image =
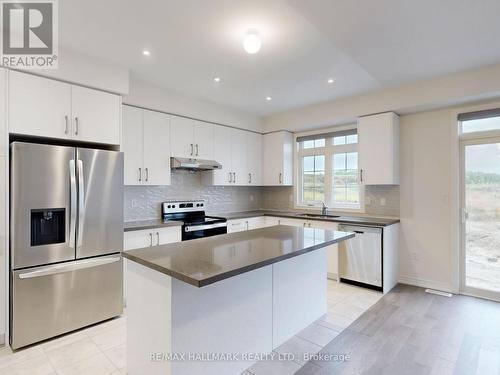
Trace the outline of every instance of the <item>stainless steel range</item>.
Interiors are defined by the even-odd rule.
[[[11,146],[11,203],[10,226],[11,231],[10,254],[10,344],[15,349],[77,329],[121,314],[123,305],[121,252],[123,248],[123,153],[93,149],[15,142]]]
[[[168,201],[162,203],[162,210],[163,220],[177,220],[183,222],[182,229],[182,241],[212,236],[227,233],[227,220],[224,218],[205,215],[205,203],[201,200],[194,201]]]

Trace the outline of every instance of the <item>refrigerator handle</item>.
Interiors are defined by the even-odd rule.
[[[78,195],[79,199],[78,206],[78,234],[77,247],[81,247],[82,243],[82,238],[83,226],[85,214],[85,187],[84,183],[83,164],[83,160],[78,160],[78,184],[79,182],[78,191]]]
[[[69,160],[70,182],[70,224],[69,243],[69,247],[75,248],[76,226],[77,204],[77,194],[76,179],[75,160]]]

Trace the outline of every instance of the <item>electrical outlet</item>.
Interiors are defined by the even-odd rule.
[[[380,198],[380,206],[385,206],[386,204],[386,198]]]

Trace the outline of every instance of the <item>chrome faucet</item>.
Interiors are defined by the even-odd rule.
[[[322,215],[327,215],[327,211],[328,207],[326,206],[324,202],[322,202],[321,216]]]

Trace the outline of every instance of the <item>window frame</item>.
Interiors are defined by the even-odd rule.
[[[325,155],[325,175],[324,179],[325,185],[325,203],[330,210],[334,210],[348,212],[365,213],[365,200],[364,202],[365,192],[364,185],[360,183],[358,174],[359,198],[359,205],[349,204],[333,204],[333,155],[343,153],[358,152],[358,164],[359,162],[359,143],[339,145],[333,145],[333,137],[325,137],[325,147],[311,148],[303,149],[300,143],[295,142],[295,153],[296,177],[294,200],[294,208],[299,209],[312,209],[316,210],[321,207],[321,202],[302,202],[303,180],[303,165],[302,158],[308,156]],[[356,126],[352,126],[340,127],[331,129],[330,132],[356,129]],[[295,135],[295,141],[301,136],[326,133],[328,131],[322,130],[323,131]]]

